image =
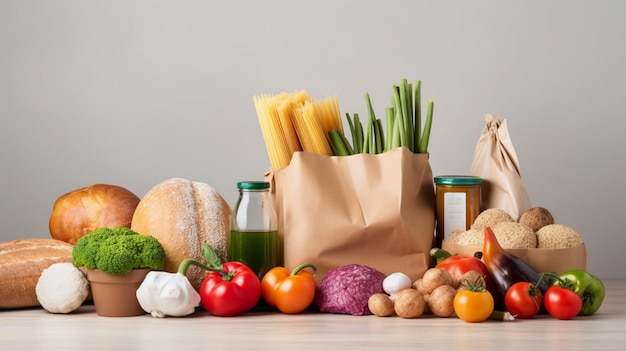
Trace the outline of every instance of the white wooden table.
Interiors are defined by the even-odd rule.
[[[595,315],[562,321],[546,316],[541,316],[531,320],[516,320],[512,322],[487,321],[475,324],[464,322],[457,318],[439,318],[431,316],[415,319],[402,319],[398,317],[353,316],[312,313],[297,315],[285,315],[278,313],[252,313],[230,318],[216,317],[200,311],[189,317],[157,319],[149,315],[119,318],[98,316],[91,305],[82,306],[78,311],[67,315],[53,315],[40,308],[0,311],[0,350],[166,350],[225,350],[230,349],[253,350],[391,350],[395,349],[438,350],[626,350],[626,280],[606,280],[607,296],[602,307]]]

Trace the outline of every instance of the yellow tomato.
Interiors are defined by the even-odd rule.
[[[461,319],[467,322],[481,322],[487,319],[492,313],[494,309],[494,300],[492,295],[488,291],[484,290],[479,292],[464,289],[460,289],[455,296],[453,304],[456,315]]]

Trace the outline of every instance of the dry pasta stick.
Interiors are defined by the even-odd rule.
[[[272,169],[282,168],[288,165],[294,152],[299,151],[305,151],[325,155],[333,155],[328,133],[331,129],[343,132],[337,96],[328,98],[315,102],[304,89],[293,93],[283,93],[272,96],[262,96],[254,98],[256,108]]]
[[[323,128],[327,135],[332,130],[336,130],[344,132],[340,114],[340,113],[337,95],[333,97],[327,97],[319,102],[315,103],[315,110],[316,118],[320,121]]]
[[[271,97],[254,97],[254,101],[259,122],[272,168],[276,169],[284,167],[290,163],[291,153],[283,132],[278,114],[269,101]]]
[[[308,133],[307,137],[310,138],[313,146],[312,152],[323,155],[333,155],[333,152],[330,143],[328,132],[324,129],[322,116],[316,114],[315,103],[306,103],[302,108],[303,116],[306,122]]]
[[[291,95],[291,98],[297,105],[302,106],[307,102],[313,102],[313,100],[308,94],[305,89],[300,91],[298,91]]]
[[[261,112],[259,112],[260,119],[259,119],[271,165],[275,169],[280,168],[288,164],[290,160],[290,154],[284,139],[278,120],[274,119],[269,110],[270,108],[264,105],[260,105],[259,108]]]
[[[272,98],[271,103],[276,107],[281,123],[281,127],[291,151],[291,153],[302,150],[294,125],[293,110],[302,106],[306,101],[313,101],[305,90],[301,90],[293,93],[282,93]]]
[[[301,106],[294,109],[292,114],[293,120],[293,124],[299,139],[303,151],[311,151],[312,147],[309,142],[308,138],[303,137],[307,132],[305,123],[303,119]]]
[[[328,156],[333,155],[332,150],[328,141],[327,136],[320,122],[316,117],[314,110],[314,103],[307,102],[301,107],[294,110],[295,124],[297,133],[301,143],[303,151],[315,153]]]
[[[296,132],[295,128],[293,124],[293,112],[295,103],[292,99],[288,99],[281,102],[277,107],[277,111],[280,119],[283,132],[285,136],[286,142],[289,148],[290,154],[292,154],[297,151],[301,151],[302,149],[301,145]]]
[[[276,102],[279,104],[278,110],[281,117],[282,126],[291,149],[292,153],[298,151],[302,151],[302,145],[295,128],[295,123],[294,110],[301,108],[306,102],[312,102],[313,100],[304,89],[290,94],[280,94],[280,101]]]

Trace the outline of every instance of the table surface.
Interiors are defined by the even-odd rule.
[[[87,304],[71,314],[51,314],[40,308],[0,311],[0,346],[2,350],[40,349],[53,350],[97,350],[102,349],[135,350],[190,349],[223,350],[231,349],[266,350],[298,349],[303,350],[335,350],[339,349],[378,350],[408,349],[414,347],[426,347],[451,350],[527,349],[532,350],[626,350],[626,279],[620,280],[606,280],[607,295],[601,309],[594,315],[563,321],[543,315],[530,320],[519,319],[509,322],[487,321],[480,323],[467,323],[455,317],[439,318],[430,315],[415,319],[404,319],[397,317],[356,316],[316,313],[284,315],[277,312],[249,313],[234,317],[215,317],[201,310],[190,316],[177,318],[157,318],[147,315],[132,317],[102,317],[97,315],[92,305]]]

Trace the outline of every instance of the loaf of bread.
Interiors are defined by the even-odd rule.
[[[49,223],[49,228],[52,238],[74,244],[83,236],[100,227],[130,227],[133,214],[140,200],[136,195],[129,190],[120,186],[105,184],[95,184],[90,186],[74,190],[61,196],[55,201]]]
[[[63,262],[71,262],[73,245],[59,240],[47,238],[29,238],[0,242],[0,309],[8,309],[40,306],[36,294],[36,286],[41,273],[54,263]]]
[[[176,272],[180,263],[186,258],[194,258],[203,262],[202,249],[205,243],[209,244],[224,262],[227,258],[230,224],[230,216],[231,210],[228,204],[218,192],[208,184],[180,178],[173,178],[164,181],[153,187],[141,200],[136,209],[132,220],[131,229],[141,234],[154,236],[161,243],[166,254],[165,271]],[[198,289],[207,272],[194,265],[188,270],[187,275],[193,287]]]

